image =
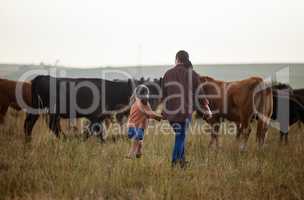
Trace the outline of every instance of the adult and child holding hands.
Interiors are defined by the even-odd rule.
[[[161,116],[152,110],[148,102],[149,96],[149,89],[144,85],[140,85],[135,89],[133,97],[133,102],[128,120],[128,137],[133,140],[131,148],[128,155],[129,158],[141,157],[144,136],[144,132],[147,127],[148,119],[154,119],[159,121],[163,119],[168,120],[175,133],[175,141],[172,158],[172,166],[180,165],[180,167],[185,167],[187,163],[185,156],[185,142],[187,129],[191,120],[192,113],[196,110],[202,108],[208,119],[212,116],[211,112],[208,105],[208,101],[205,97],[200,100],[200,105],[196,105],[195,100],[198,90],[200,95],[204,93],[200,87],[200,76],[193,69],[192,63],[189,59],[189,55],[186,51],[182,50],[177,53],[175,59],[175,66],[167,71],[163,77],[162,86],[162,100],[164,107]]]

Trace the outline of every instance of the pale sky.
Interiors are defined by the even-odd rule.
[[[60,65],[68,65],[76,67],[83,66],[120,65],[173,64],[175,53],[180,49],[184,49],[189,52],[193,63],[239,63],[282,62],[304,62],[304,0],[193,0],[173,1],[157,0],[148,1],[142,0],[112,0],[106,1],[98,0],[0,0],[0,63],[41,63],[54,64],[58,59]]]

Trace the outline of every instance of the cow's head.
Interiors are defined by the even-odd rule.
[[[290,85],[283,83],[275,83],[277,84],[273,84],[272,89],[275,94],[279,92],[280,93],[284,93],[290,95],[294,94],[293,93],[293,89]]]

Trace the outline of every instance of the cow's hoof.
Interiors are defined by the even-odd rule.
[[[241,153],[245,153],[247,150],[247,146],[245,144],[241,144],[239,148],[239,149]]]

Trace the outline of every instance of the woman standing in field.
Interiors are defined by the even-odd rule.
[[[175,144],[173,149],[172,162],[172,167],[179,163],[182,168],[186,166],[185,151],[185,139],[187,130],[193,111],[198,109],[206,111],[207,111],[207,118],[211,117],[211,113],[209,108],[207,99],[203,98],[200,102],[201,105],[195,105],[195,94],[202,94],[200,90],[200,77],[193,69],[192,63],[189,59],[189,55],[186,51],[182,50],[177,53],[175,59],[175,66],[167,71],[163,77],[162,88],[163,95],[162,97],[164,105],[163,115],[165,119],[169,121],[175,133]]]

